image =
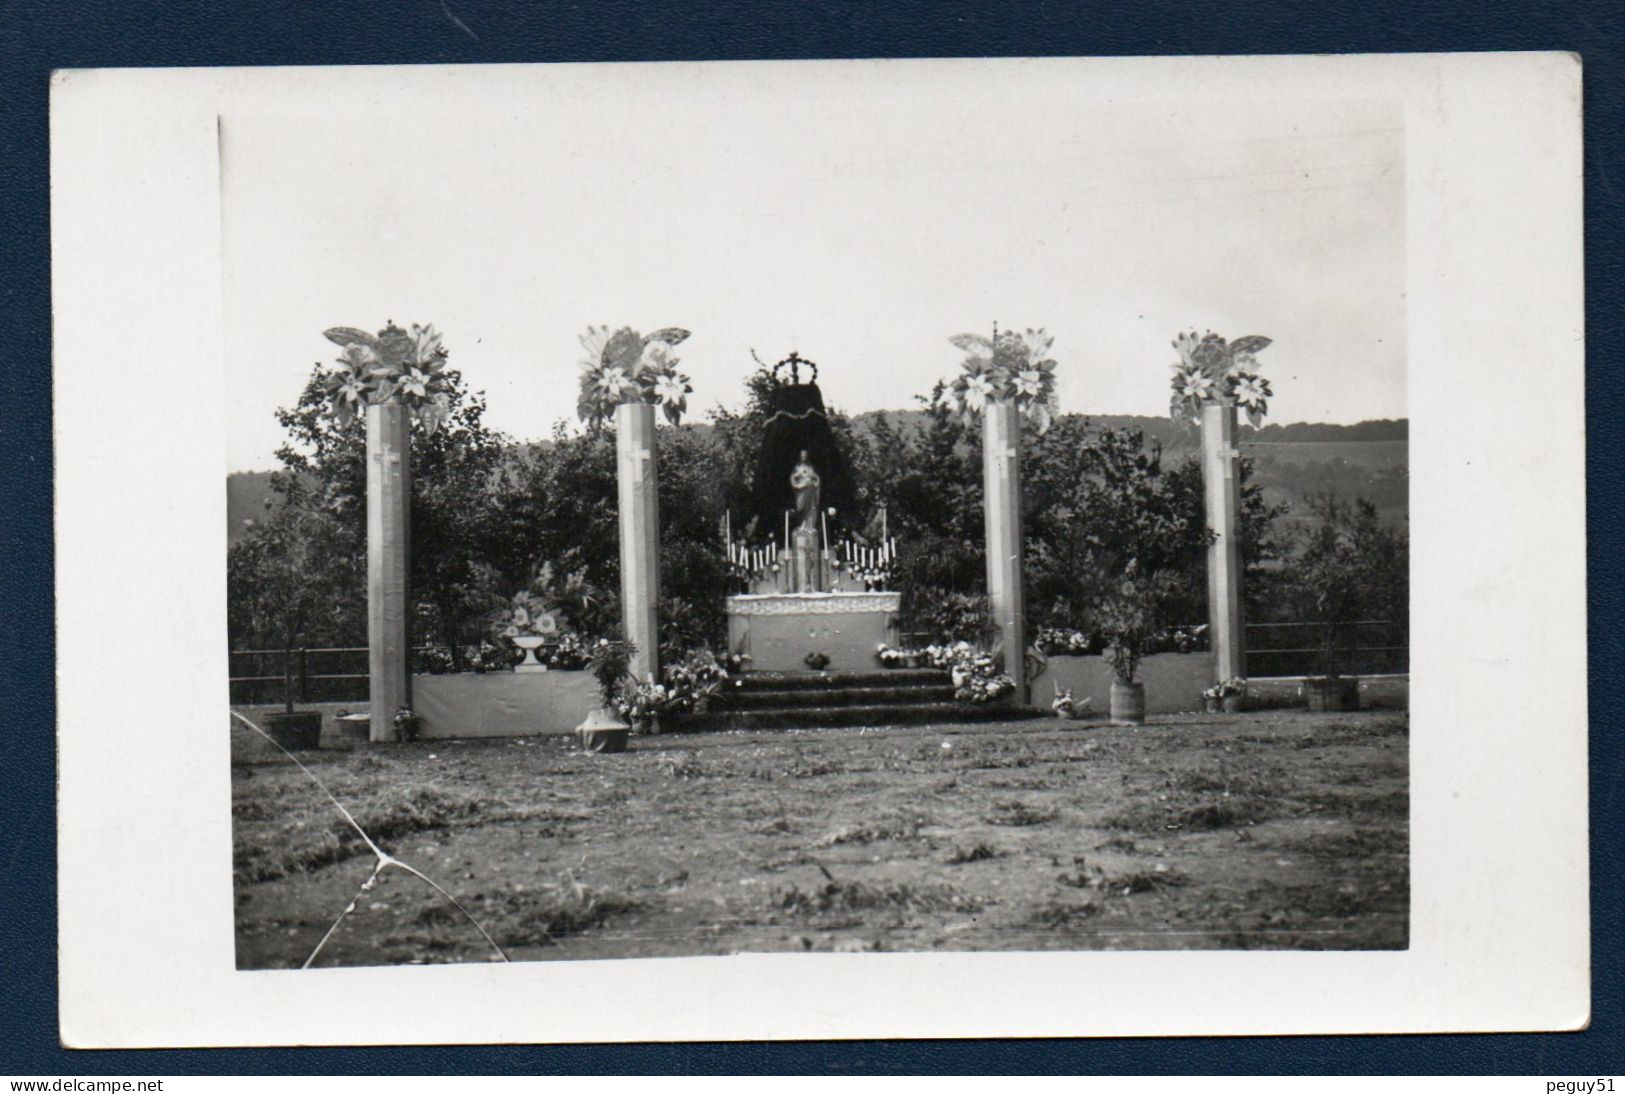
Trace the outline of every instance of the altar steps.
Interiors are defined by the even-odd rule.
[[[725,699],[703,717],[690,720],[694,729],[765,729],[849,727],[1001,720],[1028,717],[1031,711],[1002,704],[977,704],[954,700],[954,688],[946,671],[930,669],[902,669],[867,672],[748,672],[739,677]]]

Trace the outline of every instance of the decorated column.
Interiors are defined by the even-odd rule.
[[[411,707],[408,632],[409,529],[410,499],[410,421],[408,408],[394,400],[367,405],[365,412],[367,483],[367,559],[370,738],[374,743],[399,739],[393,718],[398,710]]]
[[[1201,410],[1202,463],[1204,476],[1206,521],[1215,538],[1209,542],[1207,562],[1209,632],[1217,681],[1245,677],[1245,636],[1241,593],[1242,565],[1239,541],[1239,451],[1236,446],[1237,413],[1234,403],[1208,402]]]
[[[1029,422],[1040,435],[1048,430],[1054,407],[1054,361],[1047,356],[1053,340],[1043,329],[999,332],[995,326],[992,338],[967,333],[949,340],[966,353],[962,374],[950,385],[959,409],[969,423],[980,417],[983,430],[985,549],[989,605],[1004,654],[1004,669],[1013,683],[1012,702],[1024,706],[1028,701],[1023,580],[1023,532],[1020,452],[1023,426]]]
[[[983,453],[987,588],[993,622],[1000,634],[1005,655],[1005,670],[1016,683],[1013,702],[1023,706],[1027,700],[1023,669],[1025,652],[1020,458],[1021,418],[1016,402],[1007,398],[988,402],[984,412]]]
[[[636,648],[629,667],[635,678],[659,677],[659,515],[655,406],[675,425],[686,408],[686,396],[692,389],[687,377],[676,370],[672,347],[687,339],[689,331],[668,327],[644,336],[627,327],[612,331],[607,327],[590,327],[580,338],[587,355],[581,363],[579,414],[592,431],[612,422],[616,436],[618,517],[623,633]]]
[[[1240,549],[1240,451],[1237,443],[1238,407],[1246,411],[1250,424],[1257,428],[1267,410],[1267,401],[1273,394],[1267,382],[1257,374],[1256,354],[1272,343],[1263,336],[1246,336],[1229,343],[1212,332],[1199,336],[1182,332],[1173,344],[1180,356],[1172,383],[1171,414],[1176,418],[1195,419],[1200,425],[1206,521],[1212,537],[1208,549],[1208,626],[1216,681],[1246,677],[1246,655],[1242,583],[1244,563]]]
[[[641,401],[620,403],[614,411],[618,462],[618,503],[623,634],[636,648],[630,669],[638,679],[658,673],[659,597],[659,525],[654,406]]]
[[[376,335],[355,328],[337,327],[324,332],[325,337],[344,348],[337,369],[326,378],[329,411],[345,426],[362,417],[365,431],[370,741],[383,742],[400,739],[395,715],[411,706],[409,665],[410,479],[410,436],[414,419],[432,433],[449,417],[449,389],[443,371],[447,353],[433,327],[413,324],[408,332],[390,323]]]

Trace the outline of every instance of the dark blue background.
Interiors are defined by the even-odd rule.
[[[0,8],[0,197],[5,346],[0,376],[0,703],[0,971],[0,1075],[463,1072],[1194,1073],[1524,1073],[1560,1076],[1617,1072],[1620,1054],[1620,691],[1620,551],[1613,545],[1625,526],[1618,489],[1621,444],[1613,419],[1622,409],[1619,277],[1622,248],[1619,190],[1622,124],[1620,4],[1381,0],[1352,5],[1151,1],[1089,6],[1039,0],[890,4],[793,2],[689,4],[611,0],[524,4],[476,0],[302,3],[253,0],[105,3],[11,0]],[[1534,49],[1577,50],[1585,59],[1588,325],[1588,401],[1592,680],[1592,768],[1594,1023],[1584,1034],[1415,1037],[1050,1041],[878,1042],[527,1047],[63,1052],[56,1041],[54,740],[47,101],[48,73],[58,67],[516,62],[765,58],[1385,52]],[[1540,650],[1533,650],[1527,678],[1508,679],[1508,687],[1539,687]],[[75,657],[116,655],[116,649],[64,651]],[[1509,171],[1525,151],[1508,146]],[[1514,863],[1504,883],[1521,883]]]

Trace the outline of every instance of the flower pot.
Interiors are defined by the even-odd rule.
[[[546,643],[545,636],[534,634],[522,634],[512,637],[514,645],[524,651],[524,658],[513,668],[515,673],[529,673],[548,672],[548,667],[539,661],[536,655],[536,650]]]
[[[1110,690],[1110,717],[1113,724],[1126,725],[1136,725],[1143,724],[1145,720],[1145,698],[1144,685],[1138,682],[1128,683],[1113,681]]]
[[[351,742],[367,743],[370,738],[370,714],[363,712],[361,713],[342,714],[335,717],[335,724],[340,737]]]
[[[1315,678],[1305,682],[1309,710],[1333,712],[1353,711],[1358,709],[1358,680],[1346,678]]]
[[[583,749],[589,752],[620,752],[625,751],[631,729],[612,708],[595,708],[589,712],[585,720],[577,729]]]
[[[265,732],[281,747],[290,751],[316,749],[320,747],[322,716],[320,711],[271,712],[263,717]]]
[[[1221,712],[1223,700],[1217,697],[1204,696],[1204,709],[1206,713],[1217,713]]]
[[[1222,710],[1227,713],[1235,713],[1240,712],[1244,709],[1245,699],[1245,694],[1227,695],[1221,699]]]

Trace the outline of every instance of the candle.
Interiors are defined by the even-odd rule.
[[[784,548],[787,556],[790,549],[790,511],[786,510],[784,516]]]
[[[882,533],[883,539],[887,537],[888,533],[888,511],[886,505],[881,505],[882,527]]]
[[[821,546],[827,558],[828,546],[829,542],[827,528],[827,521],[825,511],[821,509],[819,514],[820,518],[821,534]]]

